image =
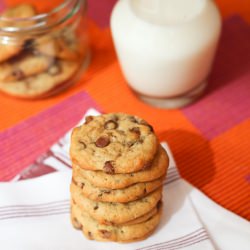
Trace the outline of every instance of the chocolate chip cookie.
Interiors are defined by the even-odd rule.
[[[0,82],[0,90],[5,93],[18,97],[33,98],[38,97],[51,90],[66,81],[70,79],[78,69],[78,63],[71,61],[62,61],[57,60],[54,64],[49,67],[47,71],[33,76],[28,77],[22,80],[5,83]]]
[[[89,199],[82,195],[81,189],[73,183],[71,183],[71,191],[72,199],[81,209],[87,213],[93,218],[102,224],[111,225],[117,225],[126,223],[135,219],[147,213],[153,209],[161,199],[162,195],[162,188],[159,188],[146,196],[139,200],[128,202],[129,203],[101,202],[93,201]]]
[[[137,218],[126,223],[120,224],[118,225],[121,226],[125,226],[132,225],[144,222],[146,221],[156,214],[158,210],[159,206],[161,206],[162,202],[163,201],[159,201],[157,204],[157,206],[152,209],[152,210],[145,214]],[[78,222],[73,213],[71,213],[71,217],[72,223],[76,230],[77,229],[81,229],[82,227],[82,225],[78,223]],[[73,206],[78,206],[77,204],[72,201],[71,202],[71,209],[72,207]]]
[[[144,239],[153,233],[153,232],[159,223],[160,219],[161,211],[159,207],[157,213],[153,215],[147,220],[143,222],[137,224],[116,226],[112,225],[103,225],[99,223],[95,219],[91,218],[88,214],[80,209],[77,205],[73,205],[71,209],[72,209],[72,223],[76,226],[83,231],[84,235],[89,239],[101,241],[131,242]]]
[[[77,60],[82,57],[82,55],[83,51],[87,49],[83,47],[86,43],[84,43],[80,44],[73,30],[69,28],[66,27],[62,29],[45,36],[43,36],[36,40],[35,47],[37,51],[45,55],[67,60]]]
[[[152,163],[151,167],[147,168],[144,170],[135,173],[121,174],[115,174],[111,175],[106,173],[102,171],[97,171],[85,170],[81,168],[76,164],[73,164],[73,170],[74,174],[79,182],[84,181],[85,179],[93,185],[99,188],[114,189],[120,189],[125,188],[136,183],[149,182],[157,179],[166,174],[167,169],[169,165],[169,159],[167,155],[165,150],[159,145],[157,153]]]
[[[30,53],[29,54],[25,53],[13,57],[6,62],[0,63],[0,82],[5,83],[13,81],[13,82],[23,80],[28,77],[34,75],[38,74],[44,71],[47,71],[51,65],[52,66],[55,62],[55,59],[52,58],[47,56],[41,55],[34,55]]]
[[[88,117],[83,125],[74,129],[72,133],[70,152],[72,162],[84,169],[93,170],[101,170],[108,174],[127,173],[133,173],[150,167],[158,148],[158,141],[151,125],[150,125],[144,120],[138,117],[121,113],[117,113],[115,114],[108,114],[95,117]]]
[[[10,8],[7,9],[7,10],[0,14],[0,17],[9,18],[26,18],[34,16],[36,12],[32,5],[26,4],[21,4],[14,7]],[[6,45],[6,43],[2,41],[3,37],[0,37],[0,62],[2,62],[16,55],[21,51],[22,51],[25,40],[24,40],[20,38],[17,44],[16,40],[15,43],[8,42]],[[18,27],[26,27],[32,24],[30,21],[23,22],[19,22],[5,21],[1,20],[3,21],[0,21],[0,28],[7,27],[5,26]]]
[[[72,182],[80,188],[83,195],[89,199],[96,201],[107,202],[116,202],[125,203],[136,200],[145,196],[161,186],[163,181],[165,179],[165,175],[161,178],[154,180],[150,182],[137,183],[123,189],[105,189],[101,188],[101,189],[94,186],[89,182],[85,179],[81,179],[81,181],[78,181],[77,174],[76,176],[73,172],[73,177]]]

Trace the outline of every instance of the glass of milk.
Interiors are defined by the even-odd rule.
[[[118,57],[122,71],[128,83],[138,96],[144,101],[155,106],[165,108],[176,108],[184,106],[192,102],[200,96],[204,91],[207,84],[207,76],[209,75],[219,39],[221,28],[221,18],[218,10],[213,0],[119,0],[112,11],[111,20],[111,27],[112,35]]]

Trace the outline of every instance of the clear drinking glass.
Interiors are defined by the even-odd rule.
[[[111,25],[112,35],[122,71],[128,83],[140,99],[154,106],[165,108],[176,108],[184,106],[196,100],[204,91],[207,84],[207,77],[210,72],[217,46],[221,29],[221,20],[219,12],[213,0],[125,0],[118,1],[112,12],[111,21]]]

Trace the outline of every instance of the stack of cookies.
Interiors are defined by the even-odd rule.
[[[154,132],[152,127],[144,120],[138,117],[120,113],[108,114],[93,117],[89,115],[83,125],[75,128],[72,133],[70,152],[73,170],[71,189],[71,218],[73,226],[78,229],[81,229],[87,238],[102,241],[130,242],[144,239],[152,233],[159,223],[162,209],[162,184],[165,177],[169,161],[165,151],[160,145]]]
[[[86,50],[84,42],[80,42],[81,36],[76,36],[74,28],[68,25],[60,28],[43,33],[35,36],[31,33],[27,32],[22,32],[17,34],[13,33],[6,44],[8,33],[0,33],[0,91],[7,94],[17,97],[30,98],[44,97],[53,94],[54,92],[64,88],[70,84],[70,81],[81,65]],[[0,13],[0,17],[18,20],[18,18],[31,18],[38,14],[33,6],[28,4],[21,4],[6,10],[2,13]],[[5,29],[10,26],[16,28],[30,28],[37,23],[34,21],[22,21],[5,22],[0,20],[0,29]],[[42,23],[46,23],[44,19]]]

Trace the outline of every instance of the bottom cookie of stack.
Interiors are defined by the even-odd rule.
[[[156,228],[160,221],[162,206],[160,201],[157,206],[149,213],[144,216],[144,221],[141,217],[141,221],[137,219],[130,223],[118,225],[107,225],[101,224],[96,220],[92,218],[89,214],[80,209],[78,205],[72,202],[71,209],[71,218],[73,226],[77,229],[80,229],[88,239],[100,241],[130,242],[135,241],[142,240],[148,237]]]

